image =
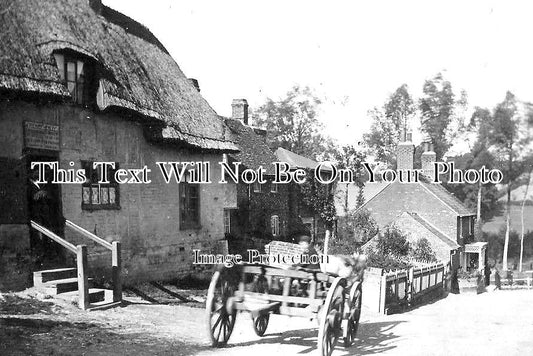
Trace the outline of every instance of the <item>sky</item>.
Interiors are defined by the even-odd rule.
[[[199,81],[202,95],[220,115],[231,116],[231,99],[246,98],[253,109],[259,106],[268,98],[279,99],[295,84],[310,86],[324,102],[320,109],[320,120],[325,124],[325,132],[342,144],[355,144],[371,124],[366,112],[375,106],[381,106],[396,88],[406,82],[415,98],[420,96],[424,81],[441,71],[452,84],[457,94],[463,89],[468,93],[469,105],[491,107],[503,100],[508,89],[520,99],[533,102],[533,53],[531,40],[533,1],[354,1],[271,0],[267,1],[239,0],[191,0],[181,1],[159,0],[103,0],[104,4],[122,12],[148,27],[168,50],[185,74]]]

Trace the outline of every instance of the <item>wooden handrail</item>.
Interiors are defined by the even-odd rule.
[[[90,238],[91,239],[99,244],[112,251],[113,249],[112,244],[105,240],[101,238],[81,227],[77,225],[69,220],[65,220],[65,225],[75,230],[86,237]]]
[[[76,254],[77,253],[77,249],[74,245],[63,239],[51,231],[42,226],[38,224],[34,221],[30,219],[30,223],[31,227],[47,236],[48,237],[61,245],[70,251]]]

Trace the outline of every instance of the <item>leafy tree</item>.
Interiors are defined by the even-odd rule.
[[[466,93],[463,91],[461,97],[457,101],[453,92],[451,83],[443,78],[442,74],[440,73],[430,79],[425,81],[423,88],[423,95],[419,101],[419,109],[421,113],[421,130],[430,137],[437,155],[437,160],[441,159],[450,147],[450,139],[454,134],[450,134],[450,124],[457,118],[454,114],[457,106],[466,106]],[[455,130],[459,130],[462,125],[458,124]]]
[[[370,132],[364,135],[364,140],[369,148],[375,155],[377,160],[393,167],[396,165],[396,147],[399,141],[401,132],[408,129],[410,120],[414,114],[416,110],[412,97],[409,92],[406,84],[403,84],[392,94],[388,98],[382,109],[376,107],[368,112],[372,122]]]
[[[507,262],[508,258],[509,241],[511,229],[510,223],[511,217],[510,213],[511,207],[511,195],[512,185],[515,180],[521,173],[520,166],[516,163],[520,152],[525,142],[520,139],[520,117],[518,113],[517,101],[515,96],[511,92],[507,92],[505,99],[497,105],[486,124],[487,126],[484,131],[487,136],[484,139],[493,146],[500,159],[504,163],[501,168],[503,172],[507,198],[506,203],[506,228],[502,262],[504,271],[508,268]]]
[[[413,116],[416,110],[413,99],[409,92],[407,84],[402,84],[388,99],[384,106],[384,113],[386,118],[392,122],[398,133],[403,129],[407,131],[411,117]]]
[[[409,243],[405,234],[399,229],[393,225],[390,225],[385,227],[384,231],[378,235],[376,242],[376,253],[383,255],[390,255],[396,257],[404,257],[408,255],[409,251]]]
[[[357,208],[364,203],[364,196],[361,194],[366,180],[364,176],[365,171],[363,165],[366,159],[366,155],[359,149],[352,145],[347,145],[341,147],[335,151],[334,158],[337,168],[342,169],[348,169],[354,172],[355,183],[359,189],[358,202]],[[349,185],[352,183],[346,183],[344,195],[344,210],[347,214],[349,210]]]
[[[524,165],[526,168],[527,173],[526,176],[526,181],[524,194],[521,205],[521,223],[520,246],[520,252],[519,271],[522,272],[524,248],[525,229],[524,218],[525,207],[528,196],[530,186],[533,175],[533,153],[531,147],[529,147],[530,151],[531,152],[527,152],[528,156],[525,160]],[[525,130],[526,134],[523,140],[524,146],[528,146],[531,141],[531,130],[533,127],[533,104],[527,103],[527,111],[525,123]]]
[[[253,113],[254,119],[258,126],[264,127],[267,131],[267,138],[271,148],[275,149],[281,147],[301,155],[315,159],[321,153],[323,153],[326,148],[330,148],[325,138],[321,133],[323,127],[317,117],[318,112],[321,101],[315,93],[308,87],[301,87],[297,85],[292,88],[284,97],[278,100],[267,98],[266,102]]]
[[[425,238],[420,238],[409,251],[409,255],[413,258],[417,260],[432,262],[436,262],[437,260],[435,253],[431,247],[429,241]]]
[[[353,210],[344,216],[339,217],[337,229],[338,233],[330,242],[330,250],[332,254],[349,254],[354,252],[359,247],[375,236],[379,233],[379,228],[375,220],[371,216],[370,212],[365,209],[360,209],[358,210]]]

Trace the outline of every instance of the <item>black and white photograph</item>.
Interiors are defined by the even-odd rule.
[[[199,355],[312,355],[533,356],[533,52],[529,38],[533,31],[533,3],[527,1],[311,0],[0,0],[0,355]]]

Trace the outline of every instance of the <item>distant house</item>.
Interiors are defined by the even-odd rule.
[[[302,229],[298,225],[303,224],[304,229],[311,234],[313,238],[324,235],[325,229],[325,224],[321,217],[303,202],[302,194],[299,184],[288,184],[289,192],[289,203],[290,219],[293,223],[293,231],[297,232]],[[279,147],[275,152],[278,161],[288,163],[292,170],[299,168],[314,171],[319,163],[313,160],[295,153],[286,149]],[[330,173],[331,169],[323,166],[323,171],[325,175]],[[315,179],[312,175],[309,179]]]
[[[388,183],[367,183],[367,187],[376,184],[380,189],[372,189],[375,194],[366,201],[360,208],[368,210],[381,228],[394,222],[400,223],[404,230],[418,237],[425,236],[445,261],[450,261],[454,268],[462,267],[469,267],[477,263],[483,269],[485,256],[485,249],[481,250],[474,246],[467,247],[474,239],[474,227],[476,214],[449,192],[442,185],[432,183],[423,177],[420,181],[415,183],[406,183],[398,182]],[[398,144],[397,157],[398,170],[413,169],[415,145],[405,138]],[[430,145],[426,145],[426,150],[422,155],[422,171],[427,175],[431,175],[436,158],[436,154],[431,150]],[[442,252],[449,248],[447,255]]]
[[[266,174],[265,178],[266,183],[247,184],[241,181],[237,185],[237,209],[225,209],[225,233],[232,239],[246,240],[252,237],[270,239],[285,239],[289,232],[289,223],[288,186],[284,184],[276,184],[272,182],[274,177],[274,163],[278,160],[266,142],[266,131],[250,125],[248,115],[248,102],[244,99],[234,99],[232,105],[232,117],[225,119],[226,124],[230,129],[235,142],[241,151],[226,155],[230,167],[234,162],[241,162],[240,170],[249,169],[257,170],[261,167],[265,169]]]
[[[16,289],[15,275],[25,282],[28,278],[19,268],[36,269],[53,266],[47,258],[57,254],[59,245],[39,237],[29,225],[29,220],[34,220],[57,233],[73,244],[89,244],[89,268],[109,265],[110,256],[86,239],[65,226],[66,219],[108,241],[116,240],[122,242],[123,274],[126,281],[174,278],[197,272],[192,263],[192,249],[215,251],[224,234],[224,208],[237,206],[235,188],[227,184],[195,184],[190,181],[165,183],[155,163],[159,161],[206,161],[216,168],[224,154],[239,151],[231,139],[228,127],[201,95],[195,81],[190,81],[164,47],[146,27],[96,0],[13,0],[4,6],[0,15],[0,248],[0,289]],[[61,169],[86,169],[86,180],[78,184],[35,184],[30,164],[36,161],[58,161]],[[147,167],[152,170],[151,184],[118,184],[113,174],[108,182],[99,182],[99,168],[93,169],[93,162],[113,162],[116,166],[109,171]],[[46,173],[48,180],[52,172],[50,168]]]

